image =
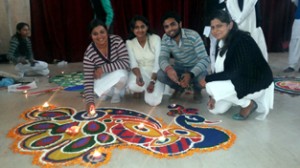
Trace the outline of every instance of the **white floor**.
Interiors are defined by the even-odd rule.
[[[216,120],[221,119],[223,122],[218,125],[235,133],[237,138],[233,146],[226,150],[217,150],[212,152],[198,153],[179,159],[159,159],[135,150],[129,149],[121,150],[117,149],[113,151],[111,161],[102,167],[106,168],[188,168],[192,167],[197,168],[279,168],[287,167],[292,168],[300,167],[300,103],[300,96],[292,97],[292,96],[275,92],[275,99],[274,108],[265,121],[261,121],[255,120],[255,114],[250,116],[247,121],[235,121],[231,119],[231,115],[239,110],[237,107],[231,108],[225,115],[213,115],[207,112],[206,106],[207,98],[204,90],[202,103],[193,103],[191,95],[186,95],[185,99],[178,101],[179,104],[200,109],[200,114],[206,118],[212,120]],[[8,93],[6,89],[0,89],[0,131],[1,135],[0,142],[0,163],[2,168],[31,167],[39,167],[32,164],[33,155],[22,155],[18,153],[14,153],[8,148],[14,140],[6,137],[8,131],[19,124],[25,121],[19,117],[23,111],[35,106],[41,105],[46,101],[57,106],[68,106],[80,110],[84,109],[84,103],[78,92],[70,92],[62,91],[55,94],[45,94],[37,96],[31,96],[26,99],[23,93]],[[269,58],[271,67],[275,76],[287,75],[300,77],[300,73],[298,72],[287,74],[280,72],[287,66],[287,53],[270,53]],[[142,100],[134,99],[131,95],[126,95],[122,102],[118,104],[110,104],[109,101],[102,104],[102,106],[127,108],[145,112],[150,111],[151,107],[145,104]],[[170,103],[167,96],[165,96],[162,104],[155,108],[155,112],[153,116],[161,118],[167,123],[171,123],[173,118],[166,115],[167,107]],[[63,67],[58,67],[55,65],[50,65],[51,74],[56,75],[63,71],[66,73],[82,70],[82,63],[73,63]],[[57,85],[48,82],[48,77],[37,77],[38,85],[39,89],[45,88],[50,88]],[[14,73],[14,65],[0,64],[0,69],[9,72]],[[83,167],[76,165],[70,167]]]

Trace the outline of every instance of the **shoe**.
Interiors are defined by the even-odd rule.
[[[243,116],[239,113],[234,114],[232,117],[234,120],[246,120],[257,108],[258,107],[256,102],[254,101],[250,101],[254,103],[253,104],[252,106],[253,106],[248,115],[247,116]]]
[[[201,91],[200,93],[198,92],[194,92],[193,96],[193,100],[197,102],[199,102],[202,98]]]
[[[112,96],[111,103],[117,103],[121,102],[120,94],[115,94]]]
[[[175,91],[170,98],[170,100],[178,99],[182,94],[184,90],[175,90]]]
[[[294,72],[296,70],[294,68],[290,67],[289,67],[284,70],[282,71],[285,73]]]

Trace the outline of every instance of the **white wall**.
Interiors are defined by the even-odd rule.
[[[15,28],[17,23],[20,22],[25,22],[29,24],[30,26],[30,0],[0,0],[0,50],[0,54],[6,54],[8,50],[10,38],[16,32]]]

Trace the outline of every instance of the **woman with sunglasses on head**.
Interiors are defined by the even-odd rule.
[[[85,96],[87,105],[86,106],[87,111],[91,112],[91,107],[95,107],[94,98],[94,92],[98,95],[102,101],[107,99],[111,92],[112,94],[111,103],[119,103],[121,100],[121,96],[124,91],[127,81],[128,77],[129,61],[128,53],[125,45],[121,37],[116,35],[108,34],[107,28],[104,22],[96,19],[93,19],[90,24],[89,30],[92,41],[85,51],[83,60],[84,80],[84,96]]]

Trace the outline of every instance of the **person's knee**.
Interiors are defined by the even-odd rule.
[[[160,104],[161,102],[161,100],[159,99],[153,99],[149,100],[145,99],[145,101],[148,105],[152,106],[156,106]]]
[[[131,91],[136,92],[142,92],[143,91],[143,87],[138,86],[135,82],[132,81],[128,83],[128,87]]]
[[[124,74],[124,75],[120,77],[119,82],[120,83],[127,83],[128,77],[128,76]]]
[[[157,80],[163,83],[165,83],[167,75],[166,74],[166,73],[161,70],[160,69],[157,73]]]

